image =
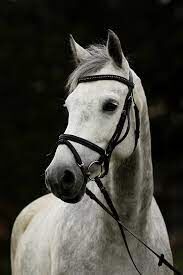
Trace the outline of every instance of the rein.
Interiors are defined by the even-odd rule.
[[[151,248],[141,240],[124,225],[121,220],[107,191],[103,185],[100,179],[107,175],[109,170],[109,164],[112,153],[116,146],[124,140],[127,136],[129,132],[130,128],[130,111],[133,102],[134,107],[136,126],[135,133],[134,152],[138,143],[140,131],[140,124],[139,111],[135,103],[133,95],[133,90],[134,86],[133,79],[131,71],[130,70],[129,76],[129,80],[123,77],[116,75],[99,75],[87,76],[79,78],[78,83],[90,82],[94,81],[107,80],[114,80],[122,83],[128,86],[128,91],[119,120],[114,133],[109,141],[107,146],[105,150],[97,145],[87,140],[77,136],[73,135],[65,134],[61,134],[57,143],[57,145],[64,144],[69,148],[73,155],[77,164],[81,170],[82,174],[83,174],[85,185],[89,179],[95,181],[95,182],[103,195],[106,202],[110,210],[86,187],[86,194],[100,206],[106,212],[116,221],[119,227],[126,248],[129,256],[136,270],[140,274],[142,274],[137,267],[134,261],[129,248],[124,229],[128,232],[143,245],[156,256],[159,260],[158,266],[165,264],[166,266],[177,274],[181,275],[181,273],[165,259],[163,254],[160,255]],[[89,164],[86,170],[85,166],[80,156],[75,148],[70,142],[75,142],[85,146],[92,150],[96,152],[100,155],[99,159],[94,161]],[[99,165],[101,169],[99,174],[92,179],[90,171],[92,166]],[[127,121],[127,127],[124,135],[120,138],[126,119]]]

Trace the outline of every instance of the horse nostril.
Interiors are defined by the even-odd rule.
[[[64,173],[64,174],[61,180],[63,188],[66,189],[71,188],[75,182],[75,177],[73,173],[69,170],[65,170]]]

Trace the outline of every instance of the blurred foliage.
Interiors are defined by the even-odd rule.
[[[183,58],[183,1],[147,0],[136,1],[128,0],[106,0],[89,2],[80,0],[76,1],[44,0],[1,0],[0,5],[0,69],[1,99],[0,103],[1,113],[0,119],[1,135],[1,182],[0,205],[0,274],[6,275],[10,273],[9,240],[12,227],[15,217],[25,205],[46,192],[44,185],[44,170],[49,161],[46,156],[58,136],[64,129],[67,123],[67,117],[61,107],[64,101],[65,94],[64,87],[68,74],[73,70],[68,42],[68,34],[72,33],[77,41],[85,46],[91,43],[106,40],[106,30],[111,27],[120,37],[123,49],[129,60],[131,65],[142,80],[148,100],[151,123],[155,184],[156,196],[166,221],[169,231],[176,264],[183,269],[183,217],[182,213],[183,197],[183,160],[182,156],[183,124],[182,62]]]

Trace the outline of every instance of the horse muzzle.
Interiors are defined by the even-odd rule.
[[[83,196],[85,192],[86,186],[86,182],[84,177],[79,168],[77,165],[71,167],[69,166],[61,165],[61,163],[55,164],[57,163],[51,163],[47,169],[46,168],[45,177],[45,183],[49,191],[51,191],[55,196],[64,201],[70,203],[76,203],[80,201]]]

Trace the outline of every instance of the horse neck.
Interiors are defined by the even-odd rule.
[[[145,226],[147,220],[148,212],[152,200],[153,192],[153,176],[151,154],[151,145],[148,113],[146,104],[141,115],[141,121],[140,138],[138,144],[135,151],[129,159],[121,161],[121,164],[116,169],[115,160],[112,161],[110,171],[105,183],[108,187],[110,193],[115,206],[122,220],[131,228],[136,227],[136,229],[142,231],[142,226]]]

